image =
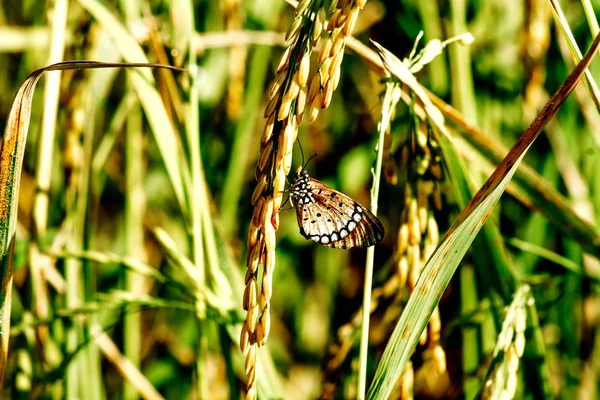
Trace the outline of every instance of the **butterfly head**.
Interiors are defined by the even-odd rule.
[[[290,194],[291,198],[301,204],[306,204],[312,201],[313,199],[311,188],[310,178],[306,170],[302,167],[298,167],[295,178],[290,188]]]

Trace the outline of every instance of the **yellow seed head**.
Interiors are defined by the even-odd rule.
[[[278,74],[288,67],[291,54],[291,47],[288,47],[284,52],[280,58],[277,65],[276,70]]]
[[[272,276],[271,274],[267,274],[263,276],[262,283],[262,296],[266,299],[271,299],[272,295]]]
[[[431,244],[427,239],[424,247],[423,250],[423,263],[426,263],[434,252],[437,247],[437,244]]]
[[[518,309],[514,316],[514,322],[515,330],[517,333],[522,332],[524,332],[526,328],[527,317],[526,312],[524,309]]]
[[[270,119],[271,115],[273,115],[276,107],[279,101],[279,98],[280,97],[276,96],[268,100],[263,117],[267,119]]]
[[[346,37],[343,35],[338,35],[338,36],[335,40],[330,54],[332,58],[333,57],[338,54],[342,52],[345,45]]]
[[[263,133],[263,135],[261,139],[261,145],[263,145],[270,140],[271,140],[274,126],[275,118],[275,117],[274,113],[272,113],[267,120]]]
[[[264,268],[264,273],[267,274],[272,274],[274,270],[275,266],[275,251],[267,251],[265,255]]]
[[[243,306],[244,310],[248,310],[249,308],[254,307],[257,303],[257,286],[256,279],[253,277],[247,284],[244,291],[243,302]]]
[[[303,56],[299,66],[298,71],[296,74],[296,80],[297,84],[301,87],[305,87],[307,83],[310,70],[310,57],[308,53],[305,53]]]
[[[330,104],[332,99],[333,91],[333,83],[330,79],[326,84],[324,88],[324,95],[322,99],[321,107],[322,109],[326,109]]]
[[[321,87],[323,87],[324,88],[326,84],[330,77],[329,74],[329,70],[332,60],[330,56],[323,61],[318,71],[320,75],[320,79]]]
[[[245,369],[247,376],[251,371],[251,370],[255,368],[256,348],[256,346],[251,346],[246,357],[245,364]]]
[[[344,7],[344,8],[340,9],[340,12],[335,22],[335,27],[338,28],[342,27],[345,23],[348,17],[348,13],[352,5],[349,1]]]
[[[438,344],[432,350],[432,359],[434,363],[436,371],[440,374],[446,372],[446,356],[445,352],[442,347]]]
[[[517,332],[515,338],[514,342],[514,346],[516,353],[519,358],[522,357],[525,348],[526,340],[524,332]]]
[[[357,20],[360,9],[359,7],[354,7],[350,12],[349,14],[346,22],[342,29],[343,34],[347,36],[351,35],[354,30]]]
[[[334,90],[336,90],[340,80],[341,74],[341,68],[338,66],[335,70],[331,76],[331,82],[333,91]]]
[[[258,161],[256,165],[259,171],[264,171],[266,166],[267,166],[267,163],[273,154],[272,155],[273,146],[273,142],[267,142],[267,144],[263,146],[259,156],[258,157]]]
[[[279,212],[280,203],[277,207],[278,212],[275,212],[271,219],[271,223],[276,231],[278,230],[279,226],[280,219],[279,216]],[[274,208],[276,204],[274,199]]]
[[[331,31],[336,27],[337,19],[339,16],[341,12],[341,10],[337,8],[330,18],[329,21],[327,28],[328,31]]]
[[[428,333],[426,328],[421,334],[420,338],[419,339],[419,343],[422,347],[423,346],[427,343]]]
[[[439,307],[436,307],[431,315],[430,320],[428,325],[430,340],[431,342],[435,343],[439,342],[441,327],[441,322],[439,310]]]
[[[409,229],[407,223],[403,223],[400,227],[398,234],[397,241],[397,250],[398,254],[405,254],[407,249],[409,236]]]
[[[292,157],[290,156],[283,158],[283,163],[282,165],[283,169],[287,176],[289,174],[291,169]]]
[[[285,79],[286,75],[285,71],[281,71],[283,72],[278,73],[274,80],[273,80],[271,84],[268,92],[268,96],[269,100],[270,100],[278,94]]]
[[[267,225],[271,225],[270,222],[273,212],[273,198],[269,198],[264,201],[264,202],[261,209],[260,216],[260,226],[264,229]],[[266,231],[264,232],[266,237],[267,235]]]
[[[273,209],[278,211],[281,206],[283,200],[283,196],[280,192],[279,195],[273,197]]]
[[[261,246],[262,248],[262,243],[259,242],[247,252],[247,267],[246,280],[249,280],[252,275],[256,273],[258,267],[259,261],[259,253]]]
[[[421,232],[420,223],[418,217],[418,208],[416,199],[412,198],[410,202],[408,214],[409,236],[409,243],[414,245],[421,242]]]
[[[297,79],[298,73],[296,73],[294,77],[290,83],[290,85],[282,101],[287,101],[288,99],[292,101],[296,99],[297,96],[300,89],[300,87],[298,83],[297,84]]]
[[[293,145],[296,139],[297,135],[297,128],[295,122],[295,118],[290,118],[285,128],[283,133],[283,137],[284,141],[283,142],[284,146],[282,147],[285,155],[291,155],[293,149]]]
[[[246,355],[248,348],[249,343],[250,335],[249,331],[247,329],[246,324],[243,324],[242,326],[240,338],[240,349],[243,354]]]
[[[260,322],[264,336],[267,337],[269,336],[271,323],[270,318],[270,313],[265,313],[261,319]]]
[[[285,119],[288,117],[293,99],[286,96],[282,101],[277,114],[277,120],[280,121]]]
[[[270,221],[271,216],[269,216],[269,221],[265,224],[264,228],[265,232],[265,243],[267,251],[270,251],[275,249],[276,245],[276,235],[275,230],[273,226]]]
[[[439,242],[439,229],[433,213],[430,213],[427,223],[427,238],[430,244],[434,246],[435,248]]]
[[[251,223],[249,224],[248,233],[248,247],[254,247],[256,244],[258,239],[258,235],[259,229],[258,227]]]
[[[283,170],[278,170],[275,177],[274,182],[274,189],[273,187],[274,194],[280,194],[284,191],[285,187],[285,180],[286,176]]]
[[[254,206],[253,214],[252,219],[252,224],[258,227],[262,225],[261,222],[261,215],[262,209],[265,199],[265,198],[261,196],[257,201]]]
[[[262,194],[263,193],[266,186],[266,176],[263,176],[257,183],[253,192],[251,200],[251,205],[255,205],[259,198]]]
[[[296,105],[296,116],[298,117],[302,115],[303,115],[304,110],[306,103],[307,94],[306,89],[304,86],[303,88],[301,88],[298,94]],[[301,124],[297,121],[297,125]]]
[[[518,371],[520,358],[517,351],[516,347],[513,345],[511,345],[506,352],[507,361],[507,368],[509,372],[516,372]]]
[[[412,399],[414,396],[413,390],[415,377],[414,374],[414,370],[412,362],[408,361],[404,370],[401,377],[401,394],[400,399]]]
[[[409,273],[408,278],[408,285],[410,290],[412,291],[416,285],[416,281],[417,282],[420,275],[420,262],[416,263],[414,262],[415,258],[414,250],[415,246],[408,246],[407,259],[408,269]]]
[[[321,78],[319,73],[317,73],[312,78],[307,97],[308,103],[312,103],[317,94],[320,93],[321,89]]]
[[[288,46],[295,41],[298,36],[301,27],[304,20],[305,19],[299,16],[294,19],[294,20],[286,33],[285,37],[285,41]]]
[[[399,278],[399,284],[398,282],[399,287],[403,287],[405,286],[407,281],[409,268],[408,267],[408,261],[407,257],[404,255],[402,256],[401,256],[397,263],[397,274]]]
[[[325,59],[329,57],[333,44],[333,40],[329,35],[323,42],[317,61],[319,65],[322,65]]]
[[[515,373],[509,373],[507,377],[506,384],[505,388],[501,396],[502,399],[513,399],[515,396],[516,391],[517,387],[517,374]]]
[[[256,341],[259,346],[264,346],[262,345],[266,344],[266,338],[264,334],[262,325],[260,324],[258,324],[256,328]]]
[[[310,0],[303,0],[299,2],[295,10],[295,15],[297,16],[305,12],[308,7],[310,3]]]
[[[318,95],[319,99],[319,100],[318,104],[316,101],[312,103],[311,104],[309,108],[309,123],[310,123],[314,122],[317,118],[319,113],[320,107],[320,94]]]
[[[249,332],[255,332],[258,320],[259,313],[259,309],[258,305],[254,305],[256,306],[249,308],[247,315],[247,320],[248,328]]]
[[[248,389],[250,392],[250,387],[254,388],[256,384],[255,385],[256,379],[256,368],[251,368],[249,372],[247,373],[248,381]],[[249,362],[256,364],[256,358],[255,360],[256,355],[252,356],[254,357],[250,357],[251,355],[249,354],[245,356],[247,357],[246,358],[252,360]],[[255,344],[251,346],[255,348],[257,348],[256,344]]]
[[[512,325],[507,328],[504,338],[504,348],[503,346],[504,351],[508,351],[508,350],[512,343],[514,335],[514,328]]]
[[[317,18],[315,22],[314,27],[311,38],[313,43],[316,43],[322,34],[325,22],[326,16],[324,8],[319,9],[319,10],[317,14]]]

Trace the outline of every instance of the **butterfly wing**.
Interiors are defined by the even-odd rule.
[[[376,244],[382,240],[384,235],[384,230],[382,224],[376,216],[367,209],[363,208],[362,218],[355,228],[349,235],[342,239],[329,244],[326,246],[337,248],[345,249],[353,247],[357,247],[364,248],[372,246]]]
[[[312,195],[311,201],[304,204],[296,202],[297,216],[301,234],[306,238],[326,246],[335,248],[368,247],[377,243],[383,238],[384,232],[381,222],[368,210],[347,196],[334,190],[316,179],[310,178],[308,186]]]

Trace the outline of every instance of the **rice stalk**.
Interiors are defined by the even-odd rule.
[[[400,146],[400,169],[407,172],[404,190],[405,197],[397,236],[396,253],[398,257],[396,264],[396,271],[400,287],[408,285],[409,293],[413,292],[423,267],[439,243],[440,234],[434,211],[439,211],[442,207],[441,184],[443,180],[443,163],[438,143],[427,121],[422,123],[414,114],[408,141]],[[434,380],[432,376],[440,376],[446,373],[446,360],[445,353],[439,342],[441,327],[439,309],[436,305],[428,324],[428,329],[423,331],[419,341],[421,346],[427,345],[428,351],[424,353],[424,359],[420,369],[427,372],[428,379]],[[414,364],[408,362],[400,380],[401,399],[413,398],[412,386],[415,382],[415,377],[422,373],[411,370]]]
[[[333,93],[338,86],[341,76],[341,67],[347,38],[352,34],[361,9],[365,6],[367,0],[340,0],[334,3],[333,11],[326,27],[327,35],[322,44],[318,59],[319,67],[311,79],[307,98],[309,122],[315,122],[320,110],[328,107],[331,101]],[[320,10],[319,19],[325,20],[324,10]]]
[[[270,87],[264,116],[267,121],[261,140],[260,152],[255,172],[257,184],[252,195],[253,215],[248,229],[247,250],[247,268],[243,301],[243,307],[247,312],[246,319],[241,331],[240,348],[246,358],[245,368],[247,377],[247,399],[256,399],[256,375],[258,347],[265,345],[271,329],[270,302],[272,294],[272,276],[275,265],[276,232],[279,227],[279,210],[282,204],[286,178],[291,168],[293,147],[306,105],[306,94],[312,48],[319,37],[323,27],[321,1],[302,1],[295,10],[295,18],[286,34],[287,47],[277,64],[275,77]],[[259,284],[259,265],[262,266],[262,277]]]
[[[520,287],[515,293],[513,301],[507,310],[500,333],[497,339],[496,346],[493,353],[492,367],[488,370],[488,375],[482,388],[481,399],[513,399],[516,393],[520,360],[523,356],[526,344],[526,339],[525,330],[527,327],[527,305],[534,302],[529,285],[525,284]]]

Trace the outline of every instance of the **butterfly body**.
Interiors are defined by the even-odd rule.
[[[325,246],[344,249],[354,247],[368,247],[376,244],[383,238],[384,232],[381,222],[368,210],[350,198],[319,181],[310,177],[304,168],[299,167],[295,179],[290,188],[290,198],[296,210],[300,233],[306,238],[314,241]]]

